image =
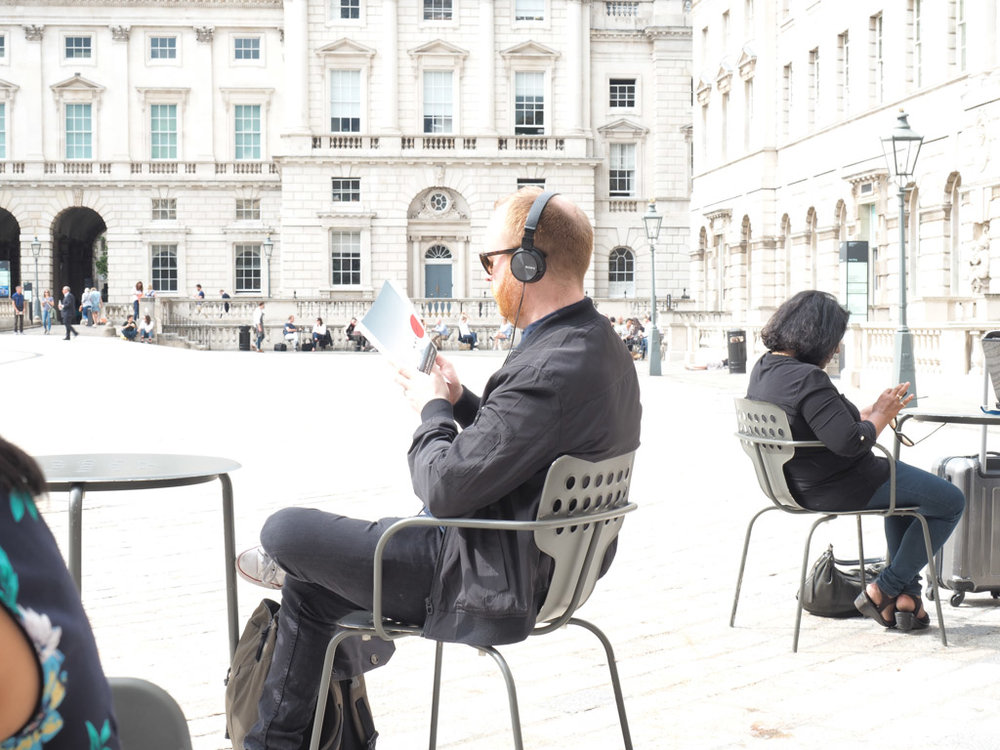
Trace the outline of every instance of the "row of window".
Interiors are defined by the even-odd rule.
[[[449,21],[454,19],[455,4],[453,0],[422,0],[422,16],[425,21]],[[545,17],[545,0],[514,0],[514,16],[516,21],[543,21]],[[331,15],[346,20],[359,19],[361,14],[361,0],[331,0]]]
[[[64,111],[65,159],[94,159],[93,146],[93,103],[66,103]],[[151,104],[150,109],[150,159],[155,160],[175,160],[179,158],[178,145],[178,104]],[[233,111],[234,159],[239,160],[260,160],[262,156],[262,137],[261,104],[234,105]],[[4,146],[6,142],[4,126],[0,125],[0,158],[6,158]],[[0,124],[4,118],[4,104],[0,103]]]
[[[545,129],[544,72],[524,72],[515,75],[515,135],[544,135]],[[361,132],[360,71],[331,71],[331,133]],[[426,71],[423,120],[423,132],[429,134],[449,134],[454,130],[451,71]],[[174,102],[149,105],[150,160],[177,160],[179,156],[179,105]],[[94,128],[92,103],[66,103],[64,111],[65,159],[93,159]],[[262,106],[258,104],[238,104],[233,106],[233,143],[235,160],[258,160],[262,158]],[[635,107],[635,79],[611,79],[608,105],[614,107]],[[613,144],[612,153],[613,169],[634,171],[635,144]],[[0,102],[0,159],[6,158],[6,104]]]
[[[335,230],[330,234],[331,286],[361,286],[361,232]],[[262,292],[262,246],[258,243],[239,243],[234,245],[234,288],[237,293],[258,294]],[[163,293],[176,293],[178,289],[178,245],[173,243],[157,243],[151,245],[151,283],[154,290]],[[617,247],[610,252],[607,279],[611,285],[632,284],[635,277],[635,256],[629,248]],[[426,252],[427,259],[451,259],[453,254],[443,245],[435,245]]]
[[[95,37],[90,34],[68,34],[62,38],[62,55],[64,60],[76,62],[93,60],[96,54]],[[148,60],[157,62],[177,60],[179,54],[178,35],[147,35],[146,42],[146,52]],[[234,35],[232,39],[232,61],[237,62],[260,62],[263,58],[263,37],[259,35]],[[0,32],[0,60],[6,60],[8,55],[7,35]]]
[[[173,221],[177,219],[177,198],[153,198],[151,216],[153,221]],[[236,199],[235,206],[235,220],[240,221],[259,221],[261,217],[261,210],[260,199]]]
[[[450,134],[455,132],[454,101],[455,70],[429,70],[423,72],[422,132],[428,134]],[[330,70],[330,131],[334,133],[362,133],[362,72],[358,70],[336,70]],[[543,135],[545,131],[545,73],[541,71],[524,71],[514,73],[514,133],[518,135]],[[608,106],[614,110],[626,109],[635,110],[637,103],[635,78],[616,78],[609,81]]]

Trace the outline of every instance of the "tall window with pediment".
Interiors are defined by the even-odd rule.
[[[515,134],[524,135],[543,135],[545,131],[545,73],[540,71],[520,71],[515,73],[515,97],[514,106]]]
[[[355,133],[361,131],[361,70],[330,70],[330,129],[332,133],[348,132]]]
[[[632,197],[636,195],[636,143],[610,143],[609,148],[610,161],[609,168],[609,197]]]
[[[635,296],[635,256],[631,249],[624,247],[616,247],[609,253],[608,276],[608,296],[614,298],[629,298]]]
[[[92,105],[88,103],[70,103],[65,105],[65,129],[66,159],[89,159],[93,158],[92,149]]]
[[[423,72],[423,132],[428,134],[453,132],[453,71],[428,70]]]

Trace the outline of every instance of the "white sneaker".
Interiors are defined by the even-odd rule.
[[[260,586],[272,589],[282,589],[286,574],[260,545],[240,553],[236,560],[236,571],[243,579]]]

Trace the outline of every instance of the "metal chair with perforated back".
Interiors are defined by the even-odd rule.
[[[119,742],[122,750],[192,750],[192,745],[188,725],[182,710],[176,702],[165,690],[145,679],[114,677],[109,679],[118,727]]]
[[[810,528],[805,544],[802,561],[793,638],[793,652],[797,652],[802,612],[802,605],[809,562],[811,540],[817,527],[840,516],[855,516],[857,521],[859,560],[865,560],[861,520],[863,516],[904,516],[914,518],[921,524],[928,560],[933,560],[932,547],[926,519],[914,507],[896,506],[896,466],[892,453],[878,443],[874,446],[888,458],[890,473],[890,500],[888,509],[839,511],[811,510],[800,505],[790,491],[784,473],[784,466],[799,448],[826,448],[821,441],[793,441],[787,415],[780,407],[766,402],[737,398],[735,402],[738,424],[737,435],[745,452],[752,460],[761,489],[773,503],[753,515],[747,527],[729,626],[734,626],[750,540],[755,522],[764,513],[774,510],[780,510],[788,513],[820,515]],[[935,567],[932,563],[927,568],[936,609],[942,644],[947,646],[947,641]],[[864,587],[864,565],[860,565]]]
[[[573,615],[593,591],[605,553],[618,534],[626,514],[638,507],[628,500],[634,453],[594,463],[565,455],[552,464],[547,474],[536,521],[517,521],[466,519],[442,519],[420,516],[403,519],[390,526],[379,540],[374,557],[373,610],[355,612],[339,620],[340,629],[331,640],[326,653],[318,696],[326,696],[331,678],[335,653],[341,642],[351,637],[378,638],[388,641],[410,636],[423,636],[422,627],[394,622],[382,616],[382,587],[383,553],[390,539],[401,530],[417,526],[454,527],[505,532],[532,531],[538,548],[553,559],[553,572],[548,592],[538,614],[532,636],[547,634],[567,624],[579,626],[595,634],[605,650],[625,748],[631,750],[632,746],[621,686],[611,642],[597,626]],[[504,657],[493,646],[472,646],[493,658],[503,675],[506,684],[515,750],[523,750],[518,704],[513,676]],[[443,642],[436,641],[429,747],[435,750],[440,696]],[[326,700],[317,702],[310,750],[318,749],[326,704]]]

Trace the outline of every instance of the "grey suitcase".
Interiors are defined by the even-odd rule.
[[[966,499],[966,508],[960,523],[935,558],[941,585],[953,591],[950,601],[953,606],[961,605],[966,593],[990,592],[994,599],[1000,598],[1000,455],[992,453],[986,455],[986,472],[982,471],[980,456],[956,456],[940,459],[934,464],[932,471],[962,489]]]

